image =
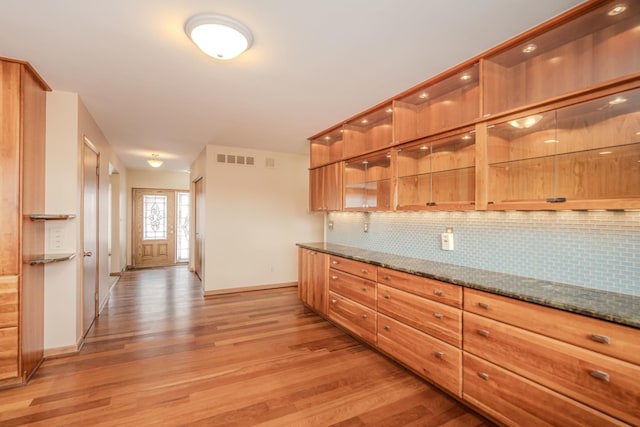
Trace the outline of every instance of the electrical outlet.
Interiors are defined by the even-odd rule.
[[[441,248],[442,250],[453,251],[454,249],[454,240],[453,233],[448,233],[446,232],[441,234]]]

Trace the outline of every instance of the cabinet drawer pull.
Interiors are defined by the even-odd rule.
[[[331,302],[332,304],[336,304],[337,302],[337,300],[336,299],[332,299]]]
[[[390,299],[390,295],[388,294],[384,294],[384,299]]]
[[[437,352],[434,352],[435,357],[439,359],[443,359],[444,357],[444,353],[439,351],[435,351]]]
[[[611,339],[607,336],[596,334],[591,334],[591,339],[596,342],[606,344],[611,344]]]
[[[489,331],[481,329],[480,329],[476,332],[480,335],[484,337],[488,337],[489,335]]]
[[[367,314],[363,314],[361,315],[362,319],[366,319],[368,317]]]
[[[390,276],[386,275],[382,277],[384,278],[383,279],[388,281],[390,280]]]
[[[361,273],[366,274],[368,273],[368,270],[366,269],[361,269]]]
[[[338,261],[334,260],[331,261],[332,265],[338,265],[339,263]]]
[[[338,277],[334,275],[335,276],[331,276],[332,281],[333,280],[337,280],[338,278]]]
[[[487,309],[489,308],[489,304],[482,302],[478,302],[478,305],[480,308]]]
[[[391,329],[390,326],[386,325],[383,326],[384,330],[389,331]]]
[[[442,319],[444,317],[442,313],[434,313],[434,317],[439,318],[437,319]]]
[[[590,370],[590,375],[599,380],[607,382],[610,382],[610,377],[608,373],[602,371],[596,370]]]
[[[478,372],[477,375],[482,379],[486,381],[489,379],[489,374],[482,372]]]
[[[366,293],[367,289],[366,287],[362,287],[361,289],[364,293],[365,291]]]
[[[443,295],[443,291],[439,289],[435,289],[437,290],[434,290],[434,294],[437,296],[441,296]]]

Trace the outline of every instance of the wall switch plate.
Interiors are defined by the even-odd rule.
[[[441,236],[441,249],[444,250],[453,251],[454,249],[454,240],[453,233],[442,233]]]

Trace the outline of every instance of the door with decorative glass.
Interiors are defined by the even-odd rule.
[[[146,189],[133,189],[134,208],[133,217],[134,251],[133,262],[135,267],[147,267],[173,265],[178,261],[185,261],[177,258],[176,247],[176,228],[180,231],[180,225],[176,227],[177,217],[177,207],[184,205],[183,198],[178,199],[179,195],[186,194],[174,190]],[[181,241],[180,249],[182,259],[184,242]]]

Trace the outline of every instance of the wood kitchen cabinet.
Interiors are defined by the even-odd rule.
[[[342,131],[343,135],[344,147],[343,153],[345,158],[349,158],[358,156],[388,147],[393,143],[393,133],[392,129],[393,121],[393,109],[391,103],[379,107],[345,123]]]
[[[2,121],[0,146],[0,387],[26,383],[43,359],[44,309],[44,268],[42,264],[32,265],[29,261],[42,257],[44,250],[44,223],[31,220],[30,215],[44,213],[44,172],[46,93],[50,89],[29,63],[0,57],[0,98],[2,107],[0,111]]]
[[[338,162],[310,170],[309,174],[310,184],[310,211],[338,211],[342,209],[342,176],[343,164]]]
[[[567,325],[557,324],[559,330],[554,332],[550,326],[559,319],[550,309],[539,310],[535,304],[513,300],[506,303],[503,298],[465,288],[464,339],[465,365],[464,379],[465,383],[464,398],[494,413],[498,418],[512,425],[521,425],[527,417],[536,417],[541,403],[521,399],[515,412],[505,406],[506,395],[519,388],[532,389],[531,383],[537,384],[534,388],[544,394],[548,407],[560,407],[568,397],[575,410],[582,413],[579,419],[588,419],[584,424],[601,425],[595,420],[614,418],[637,426],[640,422],[640,382],[640,365],[608,355],[618,353],[618,349],[610,350],[610,344],[620,339],[619,348],[624,348],[626,343],[639,341],[639,332],[633,329],[601,330],[596,323],[581,323],[582,316],[565,313],[567,317],[575,317]],[[490,382],[499,379],[508,389],[502,390]],[[584,406],[596,409],[594,413],[584,410]],[[495,370],[494,375],[483,368],[483,364],[488,370]],[[478,378],[486,383],[483,388]],[[593,343],[600,345],[593,350]],[[537,422],[543,424],[543,417]],[[604,335],[613,332],[612,336]]]
[[[344,171],[344,202],[343,204],[344,210],[363,211],[392,210],[392,192],[391,153],[387,151],[368,156],[350,160],[345,162]]]
[[[342,160],[343,156],[343,130],[341,125],[338,128],[330,130],[310,139],[310,167],[315,168]]]
[[[327,273],[328,267],[328,255],[323,253],[302,248],[298,248],[298,296],[305,304],[323,315],[327,315],[328,291]]]

